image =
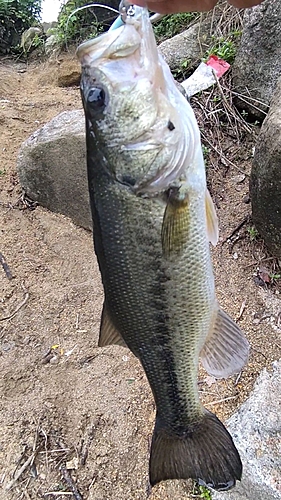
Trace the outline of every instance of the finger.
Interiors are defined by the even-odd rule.
[[[263,0],[228,0],[229,3],[238,8],[249,8],[257,5],[261,3],[262,3]]]
[[[218,0],[147,0],[135,0],[135,4],[139,5],[143,7],[148,7],[149,10],[163,14],[167,14],[179,12],[191,12],[206,11],[210,10],[214,7]]]

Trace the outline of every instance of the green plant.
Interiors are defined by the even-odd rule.
[[[211,492],[207,487],[199,485],[196,482],[193,487],[193,492],[192,496],[195,498],[200,498],[206,500],[212,500]]]
[[[247,111],[243,109],[241,112],[242,117],[246,120],[248,117],[248,112]]]
[[[159,43],[166,39],[170,38],[183,31],[187,28],[191,21],[192,21],[198,17],[198,13],[181,13],[177,14],[169,15],[163,17],[160,21],[153,26],[153,28],[156,40]]]
[[[93,14],[90,9],[84,9],[78,12],[74,12],[77,8],[86,6],[88,2],[85,0],[70,0],[63,5],[58,17],[58,25],[54,33],[58,40],[58,43],[62,48],[73,42],[78,43],[87,39],[95,37],[102,28],[96,19],[93,20]]]
[[[258,233],[257,229],[253,226],[252,226],[247,229],[247,230],[249,234],[251,242],[252,241],[253,241],[257,239]]]
[[[210,149],[210,148],[202,144],[202,148],[203,156],[205,160],[207,159],[209,155],[211,150]]]
[[[220,58],[226,61],[231,65],[234,61],[236,53],[236,47],[239,40],[241,36],[241,31],[236,30],[231,32],[225,37],[223,36],[217,37],[214,35],[212,36],[213,44],[207,52],[206,56],[204,59],[206,62],[210,55],[215,55]]]
[[[281,278],[281,274],[279,273],[270,273],[269,275],[272,281],[276,281],[280,279]]]
[[[40,18],[41,8],[41,0],[0,0],[0,44],[2,53],[8,53],[18,50],[22,32],[37,24]]]
[[[32,44],[32,46],[36,48],[43,47],[44,45],[44,38],[38,34],[36,34],[33,39]]]
[[[172,73],[174,77],[177,81],[181,82],[186,79],[189,75],[191,71],[192,68],[191,61],[187,59],[185,60],[183,60],[180,64],[180,66],[172,70]]]
[[[214,45],[208,50],[206,60],[211,55],[215,55],[220,58],[226,61],[230,64],[232,64],[234,60],[236,53],[236,48],[232,40],[228,40],[222,37],[221,37],[216,40]]]

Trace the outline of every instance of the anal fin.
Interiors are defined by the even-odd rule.
[[[99,347],[102,347],[110,345],[118,345],[124,347],[128,347],[119,332],[113,324],[108,312],[107,308],[104,302],[103,309],[101,319],[100,332],[98,344]]]
[[[240,372],[243,367],[246,363],[248,359],[249,349],[249,344],[243,333],[237,324],[222,310],[218,308],[213,323],[204,345],[200,354],[201,359],[203,366],[209,374],[216,378],[226,378]]]

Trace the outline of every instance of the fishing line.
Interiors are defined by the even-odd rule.
[[[88,4],[81,7],[76,8],[75,10],[71,12],[67,19],[65,30],[65,34],[67,35],[68,28],[69,22],[72,16],[78,12],[82,10],[87,9],[93,7],[98,7],[103,8],[107,10],[111,11],[119,15],[119,11],[114,8],[111,7],[103,4],[95,3],[91,3],[93,4]],[[95,13],[93,11],[93,15],[95,19],[95,21],[98,25],[98,19]],[[66,37],[66,48],[68,51],[68,46],[67,39]]]
[[[117,14],[118,16],[114,21],[110,27],[108,31],[114,30],[122,26],[123,24],[119,11],[116,9],[107,5],[102,4],[98,3],[91,3],[77,8],[73,11],[70,14],[67,19],[65,30],[66,40],[66,49],[68,50],[67,34],[69,22],[70,22],[71,17],[81,10],[87,9],[92,7],[96,8],[96,7],[105,9],[106,10],[111,11]],[[150,18],[150,20],[152,24],[160,20],[164,17],[164,14],[154,13]],[[98,19],[95,13],[93,11],[93,15],[95,19],[95,21],[98,25]]]

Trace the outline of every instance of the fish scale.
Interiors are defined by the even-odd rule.
[[[177,313],[187,308],[186,298],[190,293],[189,281],[185,279],[186,267],[186,255],[182,255],[182,266],[177,258],[174,269],[167,265],[162,255],[161,238],[161,229],[165,206],[154,200],[148,200],[135,196],[130,189],[118,183],[112,184],[110,188],[106,182],[103,190],[100,179],[93,178],[90,183],[94,186],[94,191],[98,190],[99,202],[97,215],[98,221],[94,216],[94,227],[108,225],[102,236],[106,243],[102,249],[105,262],[101,270],[105,289],[105,297],[115,323],[126,343],[140,359],[147,373],[151,387],[157,399],[157,407],[164,412],[172,410],[171,427],[175,418],[182,426],[181,418],[190,420],[189,410],[195,406],[198,410],[198,398],[195,389],[197,385],[197,375],[195,369],[191,371],[193,378],[190,382],[192,390],[188,390],[190,375],[189,363],[197,365],[199,353],[196,341],[192,343],[192,338],[187,338],[184,346],[182,341],[186,336],[186,328],[189,316]],[[169,356],[169,367],[162,380],[159,376],[166,361],[166,353],[163,347],[163,340],[171,354],[173,345],[178,343],[177,338],[181,344],[181,363],[177,365],[177,369],[172,369],[173,359]],[[177,394],[182,393],[179,399],[185,404],[185,411],[180,407],[175,417],[174,412],[174,393],[167,399],[166,390],[162,391],[162,384],[166,382],[166,374],[175,382]],[[198,254],[193,252],[190,264],[198,265],[193,257]],[[176,310],[170,299],[175,294]],[[138,218],[140,212],[142,220],[140,225]],[[183,380],[182,387],[179,387],[179,380]],[[156,351],[155,356],[150,355]],[[179,354],[177,348],[175,354]],[[106,213],[109,208],[110,214]]]

